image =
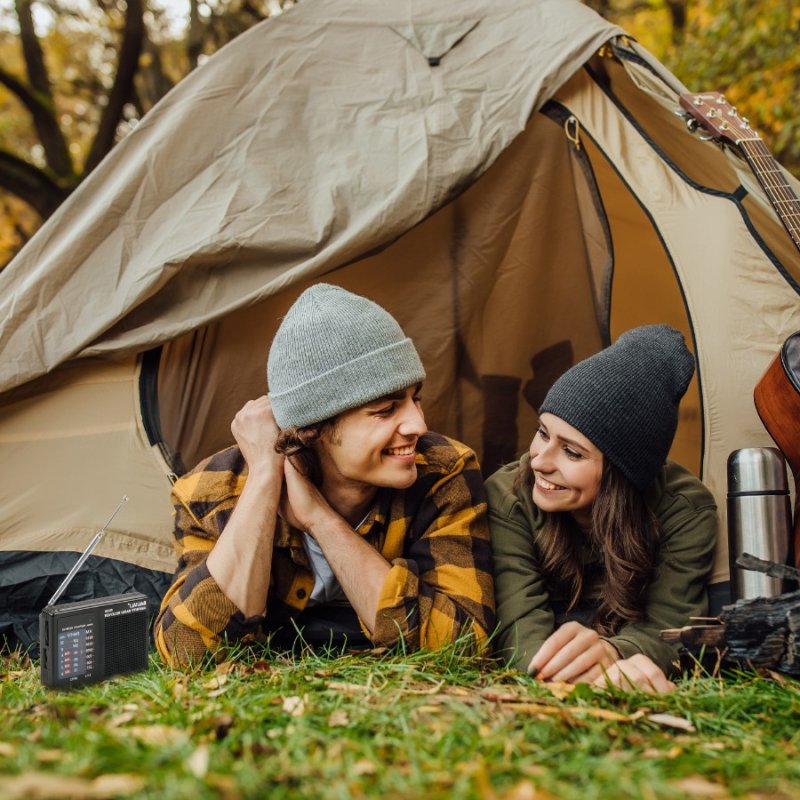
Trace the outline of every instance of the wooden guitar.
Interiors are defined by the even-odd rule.
[[[746,160],[759,181],[796,247],[800,251],[800,201],[788,183],[780,167],[758,134],[721,94],[714,92],[702,93],[685,93],[680,96],[681,107],[700,126],[710,133],[711,138],[736,147]],[[754,398],[756,409],[764,425],[786,458],[795,479],[796,498],[800,498],[800,331],[790,336],[755,387]],[[794,517],[794,558],[800,568],[800,502],[796,502]]]
[[[689,116],[709,133],[712,139],[734,146],[748,162],[796,247],[800,252],[800,200],[787,181],[784,173],[758,134],[750,125],[719,92],[685,93],[680,95],[680,105]]]
[[[786,458],[794,477],[796,494],[794,517],[794,557],[796,566],[800,569],[800,332],[796,332],[787,338],[779,352],[755,387],[754,398],[756,409],[764,425]]]

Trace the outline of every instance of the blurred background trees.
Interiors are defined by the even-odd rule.
[[[0,268],[9,261],[39,226],[111,149],[174,84],[221,46],[257,22],[294,4],[289,0],[0,0]],[[800,177],[800,4],[786,0],[584,0],[589,5],[624,28],[668,66],[692,90],[722,90],[763,136],[780,162]]]

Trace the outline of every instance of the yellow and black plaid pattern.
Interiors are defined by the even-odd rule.
[[[493,587],[485,494],[476,456],[468,447],[430,431],[419,440],[417,450],[417,481],[407,490],[380,489],[373,510],[358,531],[392,565],[380,595],[374,632],[363,629],[375,646],[392,645],[402,638],[409,649],[440,647],[467,632],[481,648],[495,624]],[[266,617],[246,619],[224,594],[206,568],[206,559],[232,513],[246,480],[247,466],[238,448],[232,447],[207,459],[174,484],[175,540],[178,567],[155,624],[155,641],[160,655],[171,665],[196,660],[224,640],[258,639],[304,611],[314,582],[300,533],[280,519],[276,531]]]

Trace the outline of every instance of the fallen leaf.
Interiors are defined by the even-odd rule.
[[[327,723],[330,728],[338,727],[344,727],[349,725],[349,717],[347,713],[344,709],[337,709],[332,712],[329,717]]]
[[[61,762],[64,758],[64,754],[62,750],[56,749],[42,749],[37,751],[35,755],[37,761],[41,763],[56,763]]]
[[[673,760],[682,755],[684,751],[682,747],[676,745],[666,750],[662,750],[657,748],[648,748],[641,754],[642,758],[651,759],[664,758]]]
[[[689,732],[694,732],[696,727],[687,719],[668,714],[657,713],[647,715],[647,719],[652,722],[659,725]]]
[[[772,670],[767,670],[767,674],[776,682],[783,687],[787,686],[787,681],[784,676],[779,673]]]
[[[99,798],[107,798],[120,796],[134,793],[142,790],[146,783],[144,778],[140,776],[129,774],[107,774],[98,777],[92,781],[92,790],[94,794],[88,796]]]
[[[285,698],[284,697],[282,707],[284,712],[289,713],[291,716],[296,717],[302,716],[305,711],[305,703],[303,699],[298,696],[289,696]]]
[[[227,683],[227,674],[220,674],[212,677],[206,681],[202,684],[203,688],[211,690],[216,690],[223,686]]]
[[[544,682],[539,685],[548,691],[557,699],[562,700],[566,698],[575,691],[577,685],[564,682]]]
[[[503,800],[536,800],[540,797],[534,784],[527,780],[522,780],[511,788],[501,796]]]
[[[369,775],[377,773],[377,768],[375,764],[367,759],[361,759],[355,763],[352,768],[354,775]]]
[[[221,796],[222,800],[240,800],[241,796],[237,788],[236,779],[229,775],[216,774],[210,773],[205,777],[205,782],[209,785],[217,789]]]
[[[170,745],[183,742],[188,739],[186,732],[173,726],[163,725],[149,725],[145,726],[133,726],[125,728],[119,728],[114,731],[117,736],[132,737],[144,744],[155,746],[159,746]]]
[[[509,710],[515,713],[522,713],[535,715],[537,714],[549,716],[565,716],[567,713],[567,709],[563,709],[555,706],[549,706],[544,704],[534,703],[517,703]]]
[[[109,727],[119,727],[128,723],[135,719],[136,715],[132,712],[126,712],[115,717],[110,720],[108,724]]]
[[[77,798],[84,800],[107,800],[113,797],[119,797],[141,791],[145,785],[145,780],[140,776],[125,774],[113,774],[103,775],[91,780],[69,776],[35,772],[31,772],[11,777],[0,777],[0,795],[5,800],[73,800]]]
[[[671,782],[671,785],[683,792],[688,796],[703,797],[724,797],[728,796],[727,790],[718,784],[713,783],[709,781],[701,776],[689,776],[685,778]]]
[[[139,706],[133,703],[129,703],[122,706],[122,710],[128,712],[135,712],[139,710]]]
[[[528,695],[524,695],[502,690],[487,689],[480,693],[480,697],[490,702],[505,703],[523,702],[529,699]]]
[[[13,745],[4,742],[0,742],[0,757],[10,758],[14,758],[17,753],[16,749]]]
[[[216,666],[215,670],[216,676],[225,676],[233,672],[237,672],[241,669],[241,665],[237,662],[231,660],[222,662]]]
[[[606,709],[590,707],[577,707],[567,709],[570,713],[602,719],[609,721],[630,722],[633,718],[632,716],[620,714],[620,713]]]
[[[186,760],[186,765],[190,773],[200,780],[204,779],[207,773],[210,759],[210,752],[207,745],[201,743]]]
[[[347,695],[355,694],[367,691],[368,687],[364,685],[333,681],[327,684],[327,689]]]
[[[430,713],[437,714],[442,712],[442,706],[438,705],[433,705],[427,704],[418,706],[415,710],[418,713]]]

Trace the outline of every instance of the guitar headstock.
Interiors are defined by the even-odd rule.
[[[733,145],[737,145],[746,140],[756,140],[760,138],[754,129],[749,125],[748,119],[742,117],[723,95],[717,92],[705,92],[703,93],[684,93],[680,95],[680,105],[697,123],[712,134],[712,138],[718,139]]]

